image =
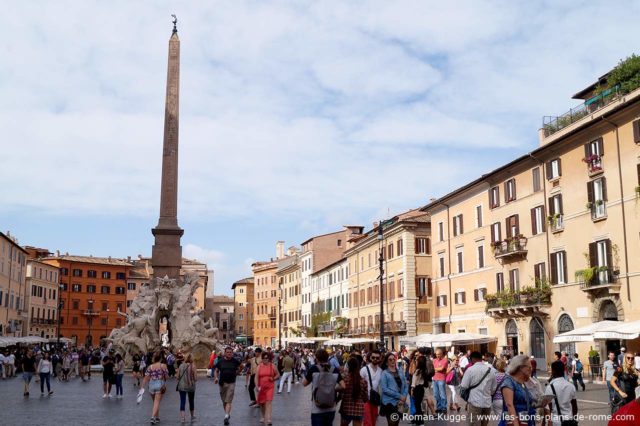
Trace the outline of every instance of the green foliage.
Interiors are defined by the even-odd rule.
[[[348,329],[348,319],[344,317],[336,317],[335,320],[335,325],[334,329],[335,333],[339,334],[343,334],[347,333]]]
[[[573,273],[577,281],[582,281],[586,284],[590,284],[594,277],[596,272],[597,267],[588,267],[588,268],[577,270]]]
[[[329,322],[331,318],[331,312],[324,312],[316,314],[311,317],[311,326],[307,330],[307,337],[314,337],[318,336],[318,325]]]
[[[613,69],[607,78],[607,87],[612,88],[618,86],[622,94],[628,93],[640,87],[640,56],[633,54],[625,59],[620,61],[618,65]]]
[[[596,349],[595,351],[591,345],[588,354],[589,358],[593,358],[598,357],[599,359],[599,353]]]
[[[542,303],[550,303],[552,292],[551,287],[545,279],[535,281],[535,286],[531,286],[525,287],[519,291],[514,292],[510,291],[506,291],[499,293],[485,295],[485,300],[487,303],[487,309],[498,307],[505,308],[518,305],[528,305]]]

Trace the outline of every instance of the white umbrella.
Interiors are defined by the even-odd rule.
[[[556,343],[589,342],[594,341],[594,336],[596,332],[608,330],[614,330],[620,327],[621,323],[617,321],[599,321],[601,322],[592,323],[587,326],[582,327],[566,332],[554,337],[553,342]]]
[[[631,340],[640,337],[640,321],[628,322],[617,322],[613,321],[614,324],[612,328],[608,327],[602,330],[596,331],[594,334],[594,339],[602,340],[613,339]]]

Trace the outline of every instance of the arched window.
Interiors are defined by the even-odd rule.
[[[517,325],[513,319],[510,319],[507,323],[505,328],[507,344],[506,350],[513,356],[517,355],[519,353],[518,336],[518,330]]]
[[[545,358],[545,334],[544,329],[539,318],[535,317],[531,319],[530,326],[530,340],[531,354],[536,358]]]
[[[602,320],[618,321],[618,311],[615,305],[612,301],[608,300],[603,302],[600,308],[601,321]]]
[[[574,324],[570,316],[564,313],[558,320],[558,333],[560,334],[574,330]],[[575,349],[575,343],[559,343],[559,351],[565,351],[567,354],[572,355],[576,352]]]

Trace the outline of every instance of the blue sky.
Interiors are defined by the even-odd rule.
[[[185,255],[208,263],[215,272],[215,293],[229,295],[232,282],[249,275],[252,261],[274,256],[277,239],[294,246],[314,235],[335,231],[347,224],[371,225],[374,220],[423,205],[537,146],[542,116],[560,114],[578,103],[569,97],[638,49],[640,3],[631,1],[548,2],[408,1],[299,2],[237,1],[115,1],[14,2],[0,38],[0,125],[2,129],[0,164],[0,229],[11,232],[22,243],[77,254],[122,257],[150,254],[158,214],[167,51],[172,12],[178,14],[182,56],[181,75],[179,224],[186,230],[182,240]]]

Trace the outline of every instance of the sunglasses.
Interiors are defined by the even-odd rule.
[[[626,357],[627,360],[632,360],[635,358],[633,357]]]
[[[375,360],[379,360],[382,358],[378,357],[373,357],[369,358],[373,361]]]

